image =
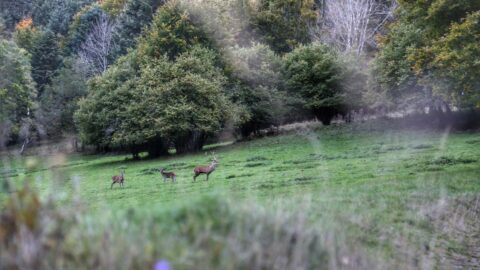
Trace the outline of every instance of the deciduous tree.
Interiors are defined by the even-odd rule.
[[[110,63],[110,55],[112,52],[114,47],[113,38],[114,32],[116,28],[116,24],[109,18],[107,14],[103,13],[95,20],[86,39],[79,49],[79,57],[88,68],[89,74],[91,76],[97,75],[105,72]]]

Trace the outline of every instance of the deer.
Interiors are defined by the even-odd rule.
[[[201,174],[206,174],[206,181],[208,181],[209,176],[216,168],[219,163],[216,157],[214,156],[210,165],[206,166],[198,166],[194,168],[194,173],[193,180],[195,181],[197,176],[198,177]]]
[[[165,183],[169,177],[170,178],[171,178],[173,182],[176,182],[176,174],[173,172],[166,172],[164,168],[160,168],[160,172],[164,180]]]
[[[114,184],[117,183],[122,187],[123,187],[124,179],[125,179],[124,176],[125,170],[122,170],[121,173],[121,175],[118,175],[112,176],[112,180],[111,189],[112,189]]]

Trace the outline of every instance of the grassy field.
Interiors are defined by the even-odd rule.
[[[283,135],[230,144],[211,146],[204,152],[198,154],[137,161],[130,160],[130,156],[114,155],[52,155],[22,158],[4,158],[3,167],[4,176],[9,175],[18,189],[24,181],[30,182],[45,197],[54,195],[56,202],[68,201],[72,196],[80,198],[90,216],[101,216],[107,212],[121,217],[134,212],[136,217],[144,217],[186,207],[205,207],[204,198],[213,198],[227,204],[262,212],[288,212],[305,219],[304,227],[322,230],[335,236],[334,244],[343,242],[347,252],[365,254],[370,259],[384,262],[390,267],[431,269],[462,265],[477,265],[480,253],[474,243],[480,240],[479,210],[480,182],[480,134],[424,131],[405,131],[355,130],[355,126],[339,126],[310,130],[301,130]],[[202,175],[194,183],[192,179],[194,165],[209,164],[212,150],[221,162],[207,183]],[[119,173],[120,168],[126,168],[125,188],[117,186],[110,190],[111,176]],[[158,171],[160,167],[177,173],[177,183],[164,183]],[[355,265],[348,257],[337,258],[343,267]],[[174,262],[176,256],[163,255]]]

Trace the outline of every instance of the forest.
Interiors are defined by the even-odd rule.
[[[214,141],[218,134],[227,132],[239,138],[246,138],[266,129],[293,122],[316,118],[327,126],[335,117],[350,121],[355,113],[367,114],[392,111],[407,113],[447,114],[453,111],[467,111],[480,107],[479,77],[480,1],[462,0],[397,1],[383,0],[342,1],[284,0],[257,0],[139,1],[131,0],[73,1],[48,0],[34,1],[1,0],[0,81],[2,146],[17,145],[27,147],[43,140],[54,140],[74,135],[83,146],[101,151],[129,152],[135,157],[144,150],[154,157],[167,154],[171,147],[178,153],[199,151],[207,141]]]

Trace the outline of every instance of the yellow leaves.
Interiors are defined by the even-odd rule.
[[[97,2],[103,10],[105,10],[108,14],[113,16],[117,16],[120,14],[124,7],[127,1],[125,0],[97,0]]]
[[[318,14],[317,13],[315,10],[315,4],[313,0],[303,0],[301,4],[302,4],[301,10],[300,12],[302,17],[314,20],[316,19]]]
[[[15,28],[17,30],[21,30],[33,28],[33,21],[31,17],[27,17],[29,18],[25,18],[18,23],[17,24]]]
[[[384,45],[389,43],[390,41],[390,39],[388,35],[376,34],[374,37],[376,42],[379,44],[381,45],[379,46],[384,46]]]

